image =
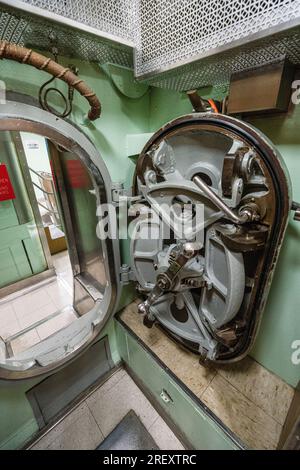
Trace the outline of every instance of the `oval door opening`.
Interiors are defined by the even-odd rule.
[[[0,111],[0,141],[5,162],[1,161],[1,171],[6,172],[7,191],[0,202],[2,239],[2,266],[3,282],[0,290],[0,379],[21,379],[35,376],[55,370],[74,358],[90,346],[103,328],[116,306],[119,291],[118,284],[119,249],[117,240],[101,239],[97,236],[98,207],[111,201],[111,180],[102,158],[88,138],[73,125],[41,109],[30,98],[11,95]],[[49,159],[49,171],[40,171],[32,167],[33,155],[41,155],[42,149],[34,141],[38,139],[43,140]],[[54,252],[56,248],[48,244],[60,238],[62,245],[65,238],[68,250],[57,256],[54,270],[50,251]],[[63,271],[71,276],[71,283],[63,276]],[[28,151],[32,162],[28,160]],[[70,269],[66,266],[70,261]]]

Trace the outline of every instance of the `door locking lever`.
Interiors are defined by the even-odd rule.
[[[237,214],[227,206],[221,198],[198,176],[193,177],[193,181],[196,185],[213,204],[221,210],[226,218],[234,223],[239,225],[244,224],[248,222],[252,222],[257,221],[260,219],[258,208],[255,204],[248,204],[244,206],[239,209],[239,213]]]

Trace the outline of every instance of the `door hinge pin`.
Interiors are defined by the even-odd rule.
[[[126,264],[123,264],[120,268],[120,282],[124,285],[126,285],[133,281],[137,280],[136,279],[133,272],[130,267]]]

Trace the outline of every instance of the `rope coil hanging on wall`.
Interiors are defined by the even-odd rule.
[[[40,97],[44,98],[44,108],[53,113],[62,117],[69,115],[71,111],[67,107],[62,115],[55,113],[47,104],[47,93],[54,89],[53,87],[48,89],[44,95],[43,90],[47,84],[51,82],[56,78],[61,79],[69,85],[69,106],[72,98],[73,89],[76,89],[81,95],[87,99],[91,107],[88,114],[88,118],[92,121],[100,117],[101,111],[101,104],[94,91],[81,79],[69,68],[65,68],[54,60],[27,48],[1,40],[0,43],[0,59],[9,59],[33,66],[39,70],[43,70],[54,76],[42,86],[40,90]],[[59,92],[67,104],[66,98],[59,90],[55,89],[55,91]]]

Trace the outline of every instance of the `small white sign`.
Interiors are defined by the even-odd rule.
[[[28,142],[27,144],[27,148],[31,150],[33,149],[36,150],[34,149],[39,149],[39,144],[36,142]]]

